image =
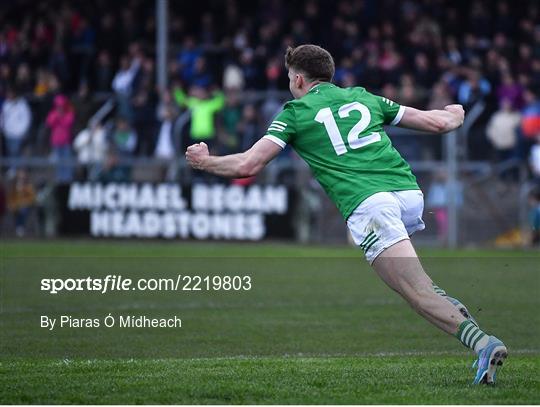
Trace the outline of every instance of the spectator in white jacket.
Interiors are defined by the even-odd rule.
[[[106,132],[100,124],[90,124],[89,126],[78,133],[74,140],[73,145],[74,148],[77,153],[78,162],[82,164],[90,164],[101,163],[105,159],[107,151],[107,141]]]
[[[27,102],[23,97],[18,96],[14,88],[8,88],[6,92],[6,99],[3,104],[0,114],[0,129],[5,138],[6,152],[8,157],[16,157],[20,156],[24,140],[30,127],[32,118],[31,111]]]
[[[499,162],[510,158],[517,143],[517,135],[516,131],[521,119],[521,116],[519,112],[514,110],[511,101],[507,99],[502,99],[500,109],[493,114],[488,123],[486,130],[487,137],[490,141],[497,152]]]
[[[103,127],[98,123],[89,123],[88,127],[79,132],[75,138],[73,143],[73,147],[77,154],[78,162],[87,166],[87,178],[91,181],[97,179],[107,155],[108,145],[107,134]]]

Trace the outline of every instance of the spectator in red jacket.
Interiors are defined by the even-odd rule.
[[[54,97],[53,107],[47,116],[46,123],[51,131],[50,140],[53,154],[53,158],[57,161],[57,180],[60,182],[71,182],[73,171],[70,161],[71,157],[71,146],[72,130],[75,119],[75,114],[72,106],[66,96],[60,94]]]

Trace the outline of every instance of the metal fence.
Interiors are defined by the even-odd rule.
[[[504,182],[498,180],[499,173],[489,164],[478,162],[462,162],[456,165],[455,177],[448,176],[449,170],[454,168],[445,161],[411,161],[411,166],[425,195],[426,206],[424,216],[427,228],[414,238],[421,245],[452,247],[474,245],[493,244],[500,235],[515,229],[527,230],[527,195],[531,187],[525,182]],[[309,169],[301,160],[292,158],[273,161],[258,177],[257,183],[285,185],[295,191],[298,198],[293,209],[295,236],[298,241],[324,243],[345,242],[347,238],[346,227],[337,210],[325,195],[321,188],[312,178]],[[55,221],[50,219],[58,203],[54,202],[55,172],[58,165],[71,166],[78,180],[86,180],[91,168],[71,160],[53,162],[46,158],[28,158],[24,159],[1,159],[2,171],[14,166],[26,169],[37,191],[38,197],[28,234],[32,236],[56,236]],[[117,164],[130,169],[129,182],[146,183],[174,182],[185,186],[192,182],[194,175],[182,157],[168,162],[145,158],[121,159]],[[447,207],[433,207],[430,196],[432,189],[445,180]],[[7,236],[14,234],[13,219],[7,216],[2,225],[2,235]],[[224,182],[212,177],[202,180],[207,183]],[[520,178],[525,171],[520,169]]]
[[[452,247],[493,243],[503,234],[518,230],[523,236],[527,230],[527,197],[532,187],[527,181],[527,175],[524,163],[512,161],[497,165],[486,162],[465,161],[466,153],[464,149],[469,131],[484,109],[484,105],[480,102],[468,112],[464,126],[458,131],[441,136],[390,127],[387,131],[396,147],[409,162],[425,195],[426,205],[424,217],[427,224],[426,231],[415,237],[419,244]],[[304,242],[344,242],[347,238],[345,225],[337,211],[311,176],[308,167],[294,154],[275,159],[259,176],[257,182],[269,184],[283,184],[297,191],[299,197],[294,219],[297,240]],[[91,176],[103,169],[104,162],[85,166],[74,159],[59,160],[43,157],[0,158],[0,174],[8,174],[10,168],[25,168],[39,191],[35,212],[43,214],[55,206],[50,192],[55,186],[55,171],[60,166],[72,169],[76,179],[96,181]],[[114,165],[128,169],[129,182],[172,182],[186,185],[192,182],[194,175],[181,154],[174,160],[159,160],[151,158],[118,158]],[[272,98],[283,102],[290,96],[285,92],[247,92],[241,96],[244,103],[256,103]],[[54,222],[44,222],[44,216],[34,216],[33,235],[55,235]],[[89,122],[103,122],[109,120],[115,107],[114,99],[109,97]],[[189,110],[185,112],[176,119],[174,127],[174,137],[185,137],[190,119]],[[1,231],[3,235],[13,234],[13,218],[8,216],[3,222]],[[437,206],[431,196],[436,188],[444,194],[445,204]],[[510,172],[514,175],[502,181],[501,174]],[[204,182],[222,182],[213,177],[207,177]]]

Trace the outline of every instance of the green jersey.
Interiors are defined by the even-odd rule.
[[[194,97],[188,97],[181,89],[177,89],[172,93],[177,103],[181,106],[185,106],[191,110],[191,130],[190,135],[193,140],[207,140],[213,138],[215,135],[214,114],[221,110],[225,105],[225,96],[220,92],[215,94],[212,98],[206,99],[201,99]]]
[[[393,146],[383,127],[386,124],[397,125],[403,116],[404,107],[388,99],[371,94],[361,87],[341,88],[330,83],[322,83],[315,86],[302,98],[288,102],[270,125],[264,137],[278,144],[283,148],[288,144],[306,161],[318,181],[346,219],[361,202],[375,193],[382,192],[419,189],[416,179],[407,163]]]

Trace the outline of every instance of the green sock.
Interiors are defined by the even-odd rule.
[[[489,336],[476,326],[475,324],[468,320],[466,320],[459,325],[458,331],[455,336],[467,347],[474,350],[477,353],[486,346],[489,340]]]
[[[445,296],[447,296],[446,291],[442,289],[433,283],[432,284],[433,288],[436,293],[444,297]]]

